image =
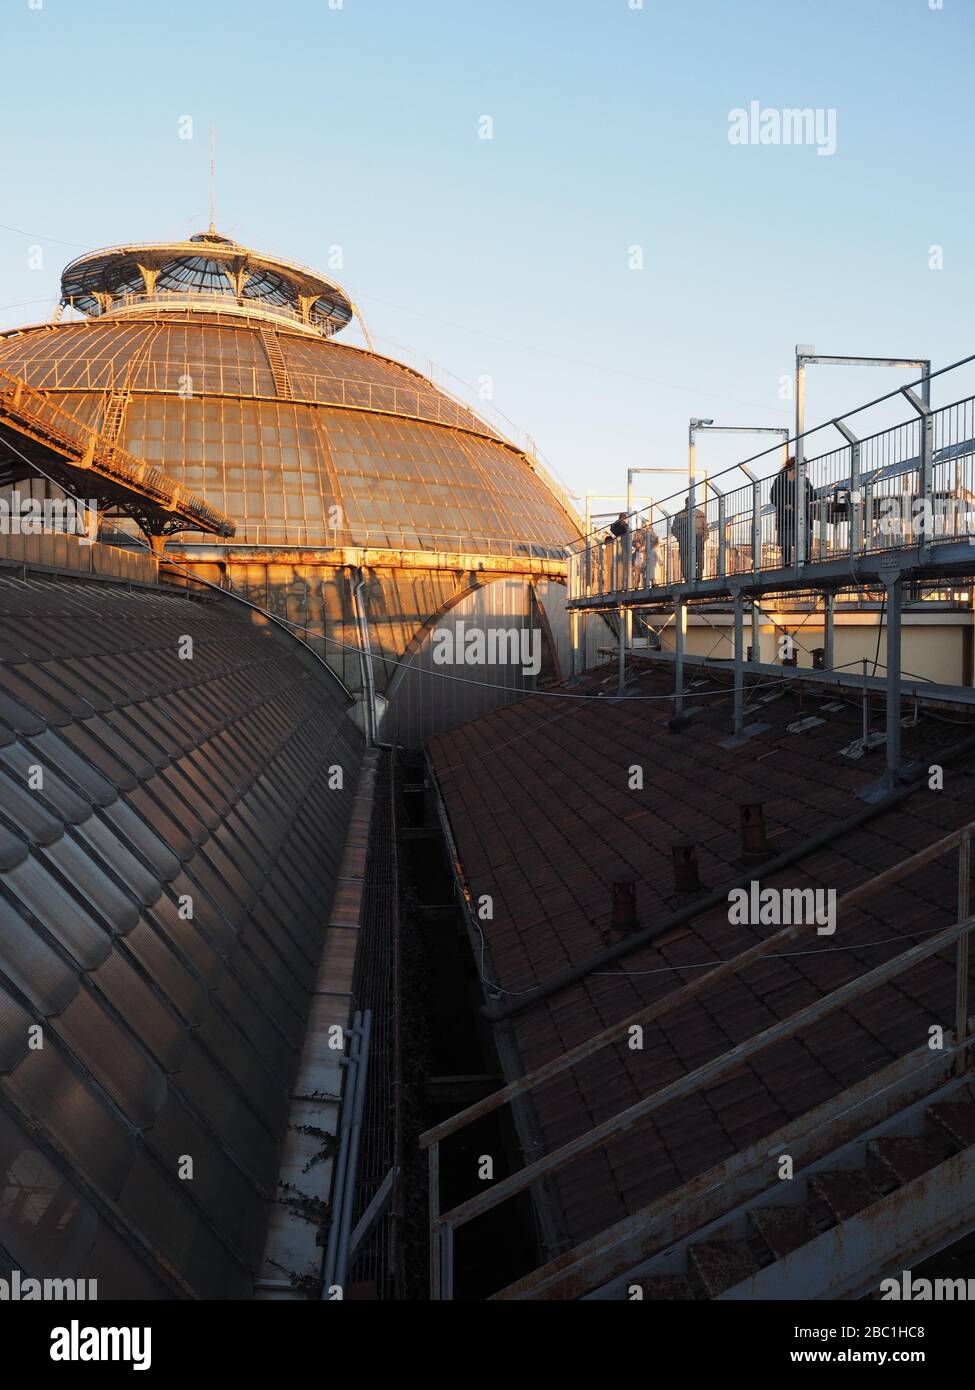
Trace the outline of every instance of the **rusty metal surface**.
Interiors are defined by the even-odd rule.
[[[855,1299],[876,1291],[879,1279],[911,1268],[975,1227],[975,1148],[968,1148],[868,1207],[775,1264],[724,1292],[723,1299],[741,1301],[787,1299]]]

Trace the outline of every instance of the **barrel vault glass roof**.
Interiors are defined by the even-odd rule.
[[[189,602],[179,594],[78,580],[0,578],[0,1265],[45,1277],[98,1278],[99,1297],[249,1297],[277,1178],[293,1083],[362,749],[341,686],[297,643],[226,599]],[[329,788],[329,767],[344,768],[344,790]],[[177,1174],[184,1154],[195,1161],[191,1183]],[[193,660],[180,660],[179,642],[193,637]],[[29,1045],[35,1025],[42,1027],[43,1048]]]

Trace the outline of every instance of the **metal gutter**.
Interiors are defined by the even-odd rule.
[[[292,1089],[289,1123],[280,1165],[277,1201],[272,1204],[263,1259],[255,1285],[255,1298],[306,1301],[310,1288],[318,1295],[322,1273],[321,1232],[337,1166],[332,1156],[322,1158],[323,1134],[335,1136],[342,1122],[343,1107],[352,1095],[342,1084],[344,1053],[329,1046],[335,1028],[348,1032],[352,1012],[354,972],[366,882],[366,867],[378,752],[365,751],[348,826],[343,857],[326,932],[297,1075]]]

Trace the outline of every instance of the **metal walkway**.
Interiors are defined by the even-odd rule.
[[[670,611],[674,622],[675,707],[684,704],[686,615],[708,602],[731,602],[734,614],[734,658],[721,664],[735,673],[735,735],[745,733],[744,678],[746,671],[783,674],[781,668],[746,661],[744,622],[747,607],[753,624],[753,656],[757,656],[758,600],[762,594],[811,592],[824,607],[823,666],[811,674],[825,683],[851,681],[851,673],[833,669],[834,610],[838,594],[867,586],[882,591],[886,623],[887,765],[883,786],[896,786],[901,772],[900,729],[902,695],[901,631],[904,600],[913,590],[975,576],[975,396],[967,395],[935,410],[930,404],[931,382],[942,377],[953,384],[969,358],[864,405],[792,440],[792,462],[767,478],[756,477],[749,465],[782,450],[780,445],[699,483],[692,475],[687,490],[630,514],[628,533],[620,538],[594,531],[573,547],[567,562],[574,676],[582,671],[586,615],[606,611],[619,613],[620,694],[624,691],[630,613],[643,609]],[[863,412],[899,404],[911,413],[908,419],[861,439],[852,425]],[[842,446],[808,459],[802,451],[807,438],[832,426],[843,438]],[[924,686],[930,698],[955,699],[954,689]]]

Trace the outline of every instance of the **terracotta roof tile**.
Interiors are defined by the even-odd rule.
[[[668,728],[672,674],[655,667],[636,680],[636,693],[658,697],[656,704],[582,700],[554,713],[549,701],[533,696],[432,740],[430,753],[464,869],[478,892],[493,892],[497,911],[486,932],[489,973],[506,991],[521,990],[589,960],[606,946],[611,883],[625,866],[637,875],[637,915],[642,927],[668,919],[677,908],[670,846],[685,835],[695,839],[702,882],[712,887],[742,874],[738,800],[764,801],[768,836],[779,852],[864,807],[855,795],[883,772],[877,753],[851,763],[838,751],[860,735],[860,710],[853,700],[807,733],[789,734],[787,726],[825,702],[790,689],[756,714],[772,728],[734,749],[726,749],[730,710],[726,691],[702,701],[706,709],[677,734]],[[671,1189],[922,1042],[932,1021],[951,1026],[954,1004],[953,953],[948,952],[752,1059],[751,1064],[559,1174],[556,1185],[569,1237],[576,1241]],[[544,1141],[551,1148],[873,967],[952,920],[956,890],[954,860],[945,859],[845,913],[834,936],[807,935],[791,952],[764,960],[645,1030],[643,1052],[610,1047],[537,1093],[534,1101]],[[730,957],[775,928],[735,925],[724,908],[711,911],[632,956],[515,1016],[512,1027],[523,1067],[531,1069],[700,974],[697,968]],[[945,792],[920,791],[771,881],[774,886],[849,890],[972,818],[975,777],[964,763],[950,769]],[[923,717],[916,727],[903,729],[904,757],[928,766],[967,733]],[[644,790],[629,791],[628,770],[635,762],[645,768]],[[572,693],[605,688],[589,676]]]

